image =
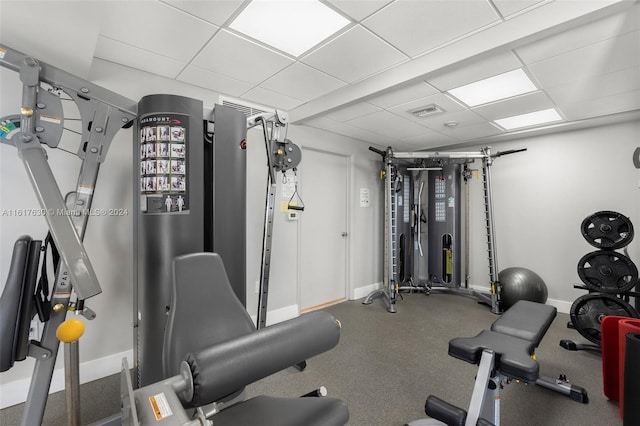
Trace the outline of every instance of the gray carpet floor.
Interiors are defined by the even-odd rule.
[[[453,337],[471,336],[488,327],[496,318],[487,307],[476,303],[473,299],[445,294],[407,294],[397,303],[397,314],[388,314],[380,299],[367,306],[357,301],[344,302],[326,309],[342,322],[341,340],[337,348],[309,360],[304,372],[290,368],[249,386],[247,394],[296,397],[323,385],[327,387],[330,396],[342,399],[347,403],[350,413],[349,426],[401,426],[406,422],[424,417],[424,401],[429,394],[434,394],[451,403],[467,409],[470,399],[477,367],[446,355],[448,342]],[[569,352],[559,346],[559,340],[569,338],[581,342],[585,341],[577,332],[566,328],[569,316],[559,313],[536,352],[541,368],[541,374],[554,377],[565,373],[570,381],[588,390],[590,402],[582,404],[547,389],[515,382],[506,386],[501,394],[502,425],[596,425],[617,426],[622,424],[618,414],[618,405],[605,397],[602,392],[601,356],[587,352]],[[119,408],[119,376],[115,375],[82,386],[82,422],[87,424],[117,412]],[[65,425],[64,396],[59,393],[50,396],[43,425]],[[23,404],[0,410],[0,426],[17,425],[24,409]]]

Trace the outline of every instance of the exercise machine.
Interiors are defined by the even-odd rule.
[[[430,293],[436,291],[443,291],[475,298],[491,307],[491,311],[498,314],[503,311],[501,295],[502,289],[499,281],[491,182],[491,167],[495,158],[508,154],[524,151],[525,149],[511,150],[492,154],[489,146],[477,152],[397,152],[390,147],[385,151],[369,148],[382,156],[384,168],[380,176],[384,178],[384,240],[383,287],[372,292],[364,299],[363,304],[370,304],[375,298],[383,298],[390,313],[396,312],[396,298],[403,291]],[[462,194],[462,181],[466,184],[473,174],[468,166],[477,160],[482,161],[482,170],[484,205],[490,285],[490,293],[469,289],[467,276],[462,278],[462,208],[468,209],[468,202]],[[464,270],[468,271],[468,248]],[[468,228],[464,231],[468,239]],[[464,190],[468,196],[468,186]]]
[[[47,239],[56,245],[54,260],[56,272],[51,296],[43,288],[38,303],[34,303],[34,283],[37,273],[40,242],[27,236],[16,242],[11,271],[4,289],[1,302],[3,371],[12,367],[14,362],[29,356],[36,360],[22,421],[23,425],[41,424],[59,347],[56,331],[71,309],[77,314],[93,320],[95,314],[84,301],[101,293],[100,285],[82,243],[91,209],[95,186],[101,163],[105,160],[111,141],[121,127],[130,127],[137,115],[136,105],[133,101],[6,46],[0,44],[0,65],[19,73],[23,86],[20,114],[1,118],[3,125],[1,142],[14,146],[25,167],[40,206],[37,214],[43,216],[47,223],[51,237]],[[82,161],[75,191],[63,197],[48,162],[46,152],[42,144],[54,149],[58,146],[64,130],[65,116],[63,101],[73,101],[79,111],[82,124],[80,141],[75,155]],[[40,341],[28,340],[29,325],[36,312],[40,314],[45,326]],[[20,269],[29,277],[23,282]]]
[[[105,159],[111,139],[121,127],[129,127],[136,118],[134,167],[138,172],[136,181],[138,218],[136,234],[146,232],[160,245],[164,240],[152,227],[171,217],[185,217],[198,210],[198,201],[215,205],[230,201],[220,193],[207,199],[192,186],[192,180],[231,176],[225,166],[224,149],[233,150],[242,159],[247,139],[230,136],[233,145],[223,142],[227,134],[226,108],[217,109],[215,131],[212,120],[202,121],[200,105],[189,98],[156,96],[143,99],[139,104],[0,44],[0,64],[19,72],[24,87],[21,114],[2,118],[2,142],[16,147],[30,178],[51,234],[43,244],[50,247],[56,272],[52,295],[47,297],[48,283],[36,284],[43,242],[25,235],[16,242],[8,278],[0,302],[0,327],[2,372],[30,355],[36,362],[22,420],[23,425],[41,424],[59,346],[57,333],[70,310],[91,320],[96,316],[84,301],[100,293],[101,289],[82,243],[100,164]],[[230,282],[220,254],[204,253],[188,254],[179,292],[171,279],[162,307],[160,361],[156,366],[161,379],[153,382],[152,362],[143,361],[144,370],[136,369],[133,382],[125,362],[123,369],[123,412],[98,424],[141,424],[153,417],[163,425],[210,424],[199,405],[235,394],[235,389],[329,349],[337,344],[339,325],[333,317],[310,315],[272,328],[256,331],[244,307],[244,302]],[[241,403],[232,397],[234,405],[217,416],[216,424],[237,424],[238,419],[260,419],[262,424],[345,424],[349,413],[343,402],[329,398],[281,399],[263,397]],[[63,129],[63,100],[75,101],[81,116],[82,133],[77,155],[82,161],[76,190],[63,199],[41,144],[57,148]],[[177,361],[191,360],[190,371],[183,370],[174,375],[173,365],[162,358],[165,343],[168,355],[172,349],[187,351]],[[28,340],[29,324],[36,312],[46,317],[41,341]],[[225,216],[221,213],[210,222],[214,236],[224,235]],[[203,247],[227,253],[224,238],[200,243]],[[244,244],[244,220],[238,220],[239,210],[231,210],[233,222],[241,224],[242,234],[232,235]],[[71,402],[73,422],[79,423],[79,403],[76,395]],[[142,292],[137,288],[136,297],[155,299],[164,290]],[[213,311],[221,316],[210,323],[202,323],[203,312]],[[189,135],[217,146],[208,148],[187,142]],[[174,235],[165,249],[181,248],[184,240]],[[148,277],[165,267],[156,263],[156,270],[137,269],[138,275]],[[246,131],[246,117],[235,114],[238,125],[230,126]],[[191,344],[178,344],[164,334],[191,339]],[[151,316],[144,308],[135,315],[141,321],[150,321]],[[142,371],[149,383],[133,391]],[[184,412],[183,405],[190,405],[187,417],[173,416],[167,411]],[[212,158],[208,168],[213,174],[204,174],[203,157]],[[67,344],[76,344],[79,335],[61,338]],[[214,329],[221,342],[203,338]],[[195,386],[192,399],[184,396],[192,381]],[[159,167],[160,161],[167,161],[171,171],[165,173]],[[214,414],[232,402],[214,404]],[[233,194],[244,203],[244,190]],[[191,300],[179,309],[178,301]],[[196,155],[207,151],[221,155]],[[185,225],[183,221],[174,223],[178,229]],[[233,272],[239,264],[231,260]],[[181,328],[182,332],[171,334],[174,328]],[[175,277],[174,271],[169,267],[169,277]],[[165,329],[167,314],[172,319]],[[195,332],[194,325],[200,325],[201,332]],[[203,211],[192,216],[204,217]],[[226,314],[237,320],[229,322]],[[198,230],[208,229],[199,223]],[[243,366],[235,370],[228,365]],[[77,368],[77,357],[71,363]],[[179,106],[171,105],[178,98]]]
[[[468,411],[457,407],[433,395],[428,396],[425,405],[425,413],[432,419],[411,421],[407,426],[448,425],[463,425],[467,426],[500,424],[500,392],[504,385],[514,380],[530,384],[535,384],[560,393],[578,402],[588,403],[588,396],[585,389],[569,383],[563,374],[556,380],[539,375],[540,365],[533,355],[556,315],[556,308],[535,302],[520,300],[498,318],[492,325],[490,330],[483,330],[476,337],[455,338],[450,341],[448,352],[453,357],[479,366]]]

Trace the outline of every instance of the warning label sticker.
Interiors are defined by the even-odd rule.
[[[166,397],[164,393],[160,393],[149,397],[149,401],[153,409],[155,416],[156,420],[159,421],[172,415],[173,414]]]

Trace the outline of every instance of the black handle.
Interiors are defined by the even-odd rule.
[[[386,152],[375,148],[373,147],[369,147],[369,150],[378,154],[384,157],[386,156]]]
[[[498,151],[495,155],[491,156],[495,158],[505,155],[507,155],[512,154],[520,152],[527,151],[527,148],[519,148],[521,149],[516,149],[499,152]]]
[[[300,211],[304,211],[304,206],[289,205],[286,207],[290,210]]]

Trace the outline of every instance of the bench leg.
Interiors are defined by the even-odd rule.
[[[495,352],[485,349],[482,354],[481,358],[465,425],[468,426],[475,426],[480,418],[490,421],[495,425],[499,426],[500,422],[500,387],[501,377],[495,371]]]
[[[536,385],[538,385],[562,394],[570,397],[572,400],[583,403],[588,403],[588,396],[587,392],[584,388],[574,385],[563,379],[555,379],[543,376],[541,376],[536,380]]]

